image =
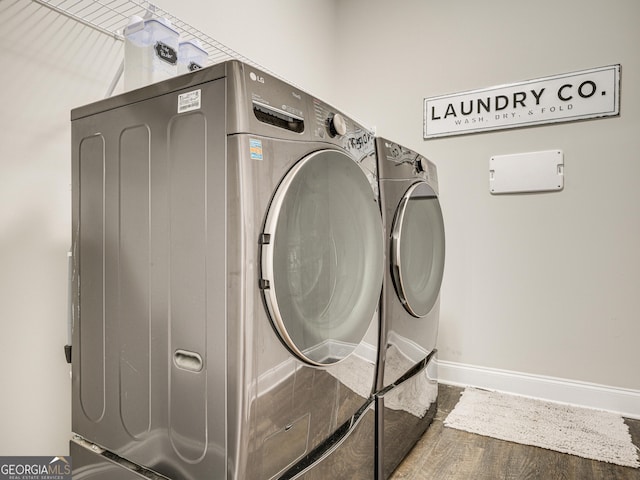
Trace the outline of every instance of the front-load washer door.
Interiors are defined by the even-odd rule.
[[[440,206],[437,196],[433,189],[425,182],[417,182],[409,188],[398,205],[393,224],[391,235],[391,266],[393,282],[399,298],[407,311],[415,317],[424,317],[430,312],[437,300],[443,277],[445,253],[444,223]]]
[[[273,326],[288,349],[305,362],[315,365],[327,365],[340,361],[353,352],[363,339],[374,317],[381,291],[383,272],[383,234],[381,218],[372,187],[362,169],[347,154],[334,150],[323,150],[308,155],[297,163],[287,174],[275,192],[266,219],[261,241],[262,288],[265,302]]]

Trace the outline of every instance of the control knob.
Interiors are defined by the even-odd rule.
[[[347,126],[346,122],[344,118],[341,114],[337,113],[332,115],[328,119],[328,127],[330,136],[332,137],[345,135],[347,131]]]

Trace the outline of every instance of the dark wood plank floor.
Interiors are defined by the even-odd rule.
[[[473,434],[449,428],[444,428],[443,422],[459,400],[463,388],[441,385],[439,389],[439,410],[432,425],[392,476],[391,480],[523,480],[530,479],[553,480],[571,479],[582,480],[640,480],[640,469],[619,466],[603,462],[599,462],[536,447],[527,446]],[[640,420],[624,419],[629,426],[634,444],[640,447]]]

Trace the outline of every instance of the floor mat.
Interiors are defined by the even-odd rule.
[[[565,405],[518,396],[467,388],[455,408],[445,420],[445,426],[473,433],[523,444],[535,446],[592,459],[630,467],[639,468],[638,448],[633,445],[629,430],[622,417],[614,413]]]

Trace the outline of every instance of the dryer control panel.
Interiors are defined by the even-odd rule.
[[[428,183],[437,191],[438,178],[437,177],[437,169],[434,163],[418,153],[391,141],[379,137],[377,141],[379,168],[378,168],[380,179],[395,179],[422,178]]]

